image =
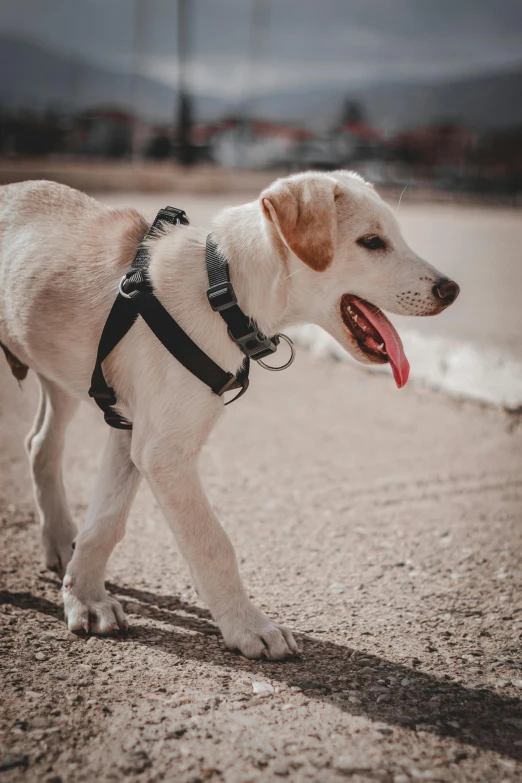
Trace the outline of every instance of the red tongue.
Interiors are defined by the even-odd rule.
[[[381,311],[363,300],[357,298],[356,305],[366,318],[382,336],[392,369],[397,388],[401,388],[407,383],[410,367],[404,352],[403,346],[400,338],[397,332],[391,323]]]

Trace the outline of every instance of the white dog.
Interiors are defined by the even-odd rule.
[[[117,394],[119,411],[134,425],[132,432],[111,429],[95,491],[82,530],[77,534],[65,501],[61,462],[65,431],[81,399],[86,400],[101,331],[118,290],[118,282],[129,267],[149,224],[133,209],[110,208],[73,189],[44,180],[0,187],[0,340],[15,375],[21,379],[30,367],[37,373],[42,388],[38,412],[27,440],[47,566],[64,575],[63,598],[69,630],[105,634],[127,627],[122,608],[105,590],[104,575],[109,556],[124,534],[127,516],[142,474],[147,479],[188,561],[198,593],[208,606],[228,646],[248,656],[281,659],[298,650],[291,634],[250,603],[241,581],[232,545],[206,500],[197,472],[197,454],[223,409],[223,400],[173,358],[140,317],[104,364],[105,375]],[[213,223],[213,237],[230,267],[230,275],[240,306],[268,336],[294,324],[314,323],[324,328],[356,358],[364,362],[390,362],[398,387],[406,383],[409,368],[399,337],[379,307],[401,315],[434,315],[456,299],[458,286],[420,258],[405,244],[393,213],[369,184],[350,172],[328,173],[309,172],[277,180],[257,201],[221,211]],[[225,371],[236,373],[244,357],[227,333],[226,323],[208,306],[204,232],[196,228],[167,226],[150,243],[150,276],[158,299],[196,343]]]

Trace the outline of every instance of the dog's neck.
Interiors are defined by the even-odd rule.
[[[228,261],[231,281],[240,307],[246,315],[253,319],[264,334],[272,336],[291,325],[306,322],[308,299],[301,284],[309,269],[292,255],[279,238],[277,230],[263,217],[258,201],[224,210],[215,217],[211,230],[220,251]],[[170,227],[163,236],[153,243],[149,271],[158,296],[180,324],[205,349],[205,341],[217,322],[206,300],[208,279],[205,261],[205,248],[207,233],[194,225],[181,229]],[[227,337],[213,357],[231,372],[235,371],[242,356],[235,344]],[[226,335],[225,323],[221,332]]]
[[[290,281],[289,253],[278,237],[277,233],[262,215],[259,202],[255,201],[247,204],[223,210],[214,220],[212,232],[220,251],[226,258],[229,264],[231,280],[240,306],[246,314],[255,320],[261,330],[266,334],[274,334],[298,319],[292,316],[292,287]]]

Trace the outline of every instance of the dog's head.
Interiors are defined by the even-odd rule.
[[[402,387],[407,382],[409,367],[398,333],[379,308],[401,315],[425,316],[439,313],[456,299],[460,287],[414,253],[403,239],[393,212],[369,184],[357,175],[346,171],[337,171],[330,173],[309,172],[278,180],[261,194],[261,206],[271,240],[280,249],[288,264],[289,306],[292,317],[303,318],[324,328],[362,363],[391,363],[397,386]]]

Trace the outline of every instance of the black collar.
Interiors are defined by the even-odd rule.
[[[228,404],[239,398],[248,388],[250,359],[260,360],[276,351],[279,343],[279,335],[269,338],[263,335],[252,320],[239,307],[229,276],[228,262],[219,252],[211,234],[207,238],[206,259],[209,282],[207,294],[210,305],[227,323],[229,335],[246,357],[243,364],[236,376],[223,370],[195,344],[163,306],[156,297],[148,274],[149,252],[145,241],[156,234],[157,229],[165,222],[174,225],[188,225],[189,221],[184,211],[171,207],[166,207],[159,211],[151,227],[140,245],[130,268],[119,283],[119,292],[107,319],[100,340],[89,392],[103,412],[105,420],[111,427],[131,430],[133,425],[113,409],[117,402],[115,391],[106,383],[102,368],[102,363],[126,334],[140,315],[169,352],[184,366],[219,396],[230,390],[239,389],[239,393]]]

